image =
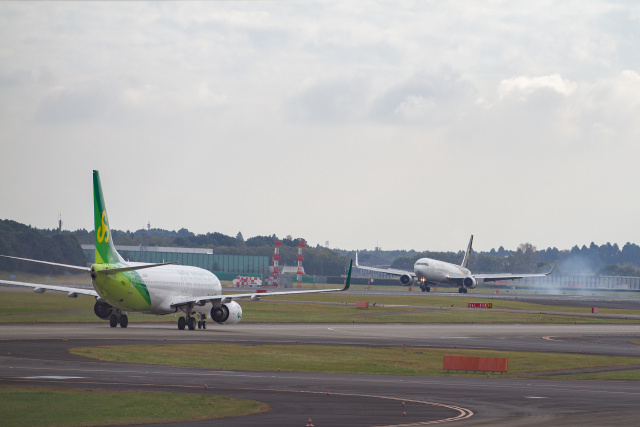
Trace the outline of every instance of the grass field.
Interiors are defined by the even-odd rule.
[[[616,366],[640,365],[640,359],[627,357],[607,357],[601,356],[473,350],[390,347],[322,346],[294,344],[288,345],[261,345],[255,346],[224,344],[174,345],[137,345],[76,348],[68,350],[73,354],[104,360],[133,363],[143,360],[147,364],[196,367],[211,369],[273,371],[320,372],[366,374],[436,376],[447,375],[480,375],[481,373],[446,372],[442,368],[443,355],[491,357],[505,357],[509,359],[509,373],[500,375],[506,377],[520,377],[539,376],[569,370],[602,368]],[[626,372],[600,373],[602,379],[640,379],[639,369]]]
[[[0,418],[2,426],[82,426],[115,425],[197,421],[262,413],[270,411],[268,405],[254,401],[215,395],[164,393],[158,392],[111,391],[44,387],[9,386],[2,385],[0,389]]]
[[[260,302],[241,301],[244,315],[243,322],[325,322],[348,323],[356,322],[375,323],[577,323],[585,324],[602,323],[627,323],[640,324],[640,319],[607,319],[596,316],[581,317],[555,313],[590,314],[590,308],[559,306],[546,306],[511,300],[482,299],[433,295],[427,296],[377,296],[338,294],[308,294],[297,296],[280,296],[273,299],[265,298]],[[3,287],[0,293],[0,323],[67,322],[106,322],[96,317],[93,311],[94,300],[90,297],[69,298],[63,293],[49,291],[42,295],[20,288]],[[132,313],[129,317],[130,322],[175,322],[175,315],[157,316]],[[494,309],[466,310],[467,302],[492,302]],[[640,311],[600,309],[600,314],[639,315]],[[355,301],[367,300],[371,307],[365,310],[355,308]]]

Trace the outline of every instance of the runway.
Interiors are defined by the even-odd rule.
[[[0,330],[0,384],[50,385],[96,389],[126,389],[200,393],[215,393],[258,400],[271,405],[270,413],[253,416],[196,423],[189,425],[244,426],[304,426],[310,417],[316,426],[337,426],[427,425],[447,421],[447,425],[477,426],[482,425],[566,425],[585,422],[591,425],[631,425],[640,423],[640,389],[637,382],[613,381],[575,381],[536,379],[504,379],[498,375],[469,378],[326,374],[308,373],[228,371],[127,364],[95,361],[67,354],[67,348],[110,344],[219,343],[254,344],[330,344],[368,346],[403,346],[477,348],[630,356],[640,358],[640,346],[629,343],[640,338],[640,325],[506,325],[298,324],[241,324],[230,326],[211,326],[208,330],[178,331],[173,324],[149,324],[132,324],[125,330],[100,324],[6,324]]]
[[[345,293],[360,295],[401,296],[409,296],[419,298],[439,297],[472,298],[495,300],[512,300],[543,305],[579,307],[591,307],[632,310],[640,310],[640,292],[620,292],[613,294],[600,291],[586,292],[579,294],[564,295],[555,293],[551,294],[539,293],[519,293],[502,290],[498,293],[491,293],[479,288],[463,295],[453,289],[449,292],[422,292],[371,290],[350,290]]]

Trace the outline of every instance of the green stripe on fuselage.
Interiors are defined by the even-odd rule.
[[[102,274],[98,273],[96,279],[94,279],[94,286],[102,297],[110,304],[124,310],[145,312],[151,310],[151,299],[149,291],[146,285],[139,274],[135,271],[129,271],[112,275]],[[126,267],[128,265],[121,263],[116,264],[94,264],[93,267],[96,272],[110,268]]]

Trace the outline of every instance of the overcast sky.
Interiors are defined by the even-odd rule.
[[[93,229],[92,170],[99,169],[112,228],[135,231],[150,221],[152,227],[228,234],[293,236],[343,249],[463,250],[471,233],[477,250],[514,249],[523,242],[566,250],[576,244],[639,243],[640,212],[640,3],[629,1],[535,1],[249,2],[0,2],[0,218],[53,229],[61,213],[65,229]]]

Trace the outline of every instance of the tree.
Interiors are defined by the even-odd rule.
[[[511,257],[511,269],[515,272],[519,272],[521,273],[534,271],[536,269],[538,260],[538,253],[535,246],[527,242],[519,245],[517,250]]]

